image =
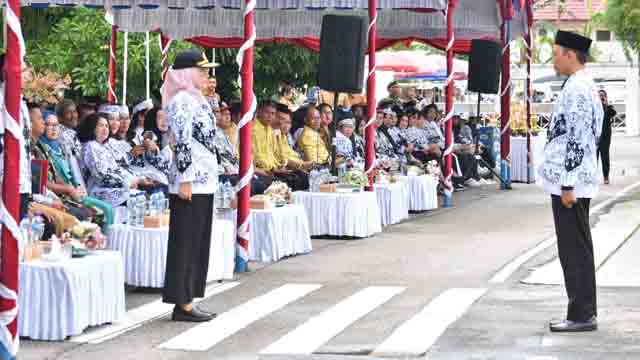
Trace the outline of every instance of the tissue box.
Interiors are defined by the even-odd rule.
[[[144,227],[147,228],[158,228],[163,227],[168,225],[168,219],[166,219],[166,215],[155,215],[153,216],[145,216],[144,219]]]
[[[334,184],[321,184],[319,187],[319,191],[322,192],[327,192],[332,193],[336,192],[337,188],[337,184],[333,183]]]
[[[272,202],[267,196],[263,195],[256,195],[250,198],[250,208],[253,209],[270,209],[274,206]]]

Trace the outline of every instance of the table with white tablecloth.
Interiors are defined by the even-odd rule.
[[[376,193],[363,191],[352,193],[344,193],[306,192],[301,191],[293,193],[293,202],[302,205],[305,209],[309,222],[310,231],[312,236],[330,235],[335,236],[346,236],[363,238],[373,235],[382,231],[380,211],[377,200]]]
[[[528,162],[527,139],[523,136],[520,137],[512,136],[510,140],[511,148],[511,180],[517,182],[527,182]],[[544,148],[546,141],[546,136],[540,134],[536,136],[531,136],[532,162],[532,172],[529,180],[534,183],[537,178],[537,169],[543,159],[544,153]]]
[[[398,181],[403,181],[408,183],[409,187],[408,195],[409,199],[409,211],[423,211],[437,209],[438,207],[438,196],[437,192],[438,180],[436,177],[429,175],[410,175],[406,176],[398,176]]]
[[[81,334],[87,327],[100,325],[117,321],[125,316],[124,268],[121,253],[112,251],[95,251],[82,258],[67,259],[54,262],[39,260],[21,263],[19,267],[19,303],[20,315],[18,319],[20,336],[28,337],[35,340],[47,340],[54,341]]]
[[[164,287],[164,282],[168,242],[168,227],[152,228],[134,227],[127,225],[113,225],[110,230],[107,245],[108,249],[120,251],[123,255],[125,270],[125,282],[129,285],[143,287],[160,288]],[[207,281],[232,279],[235,261],[235,243],[233,223],[223,220],[215,220],[213,224]]]
[[[301,205],[289,204],[284,206],[268,209],[251,209],[250,214],[249,251],[249,260],[259,262],[274,262],[288,256],[308,253],[312,251],[312,245],[307,217],[304,209]],[[218,216],[236,222],[237,211],[233,210],[219,210]]]
[[[374,186],[380,211],[382,225],[385,226],[398,223],[409,217],[409,187],[408,182],[397,181],[397,182],[389,184],[375,184]]]

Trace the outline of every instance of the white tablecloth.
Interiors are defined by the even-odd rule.
[[[308,220],[303,207],[295,204],[290,204],[282,207],[263,210],[251,209],[249,251],[249,260],[260,262],[274,262],[288,256],[312,252],[312,244],[310,236]],[[218,216],[236,223],[237,212],[233,210],[221,210]]]
[[[123,255],[125,270],[125,282],[130,285],[143,287],[162,288],[164,284],[168,241],[168,228],[151,228],[131,227],[127,225],[113,225],[110,230],[107,247],[112,250],[120,251]],[[224,220],[216,220],[213,225],[207,281],[229,279],[233,278],[235,250],[235,242],[233,224]]]
[[[374,184],[381,215],[381,222],[383,226],[385,226],[398,223],[409,217],[409,187],[408,182],[399,181],[392,184]]]
[[[424,211],[438,208],[438,197],[437,193],[438,179],[429,175],[423,175],[419,176],[412,175],[408,176],[399,176],[398,180],[407,182],[409,185],[409,211]]]
[[[511,181],[526,182],[527,180],[527,142],[526,137],[511,137]],[[544,153],[544,148],[546,141],[546,136],[540,134],[537,136],[531,136],[532,158],[533,170],[531,176],[530,181],[535,183],[537,176],[537,169],[543,159]]]
[[[293,192],[293,201],[303,205],[309,220],[310,231],[312,236],[324,235],[361,237],[367,237],[382,231],[380,210],[375,192],[363,192],[354,193],[333,193],[311,192]]]
[[[88,327],[114,322],[123,318],[126,312],[125,305],[124,268],[120,253],[111,251],[98,251],[83,258],[69,259],[58,262],[45,262],[39,260],[20,264],[19,321],[19,335],[38,340],[63,340],[68,337],[79,335]]]

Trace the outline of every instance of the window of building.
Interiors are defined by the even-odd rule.
[[[596,33],[596,41],[601,42],[607,42],[611,41],[611,32],[607,30],[597,30]]]

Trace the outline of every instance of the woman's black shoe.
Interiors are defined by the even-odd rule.
[[[194,305],[194,309],[195,307],[199,312],[203,313],[212,317],[212,319],[218,316],[217,315],[217,314],[206,309],[202,307],[198,304],[199,305]]]
[[[213,316],[202,312],[195,307],[193,307],[191,311],[186,311],[180,307],[176,306],[173,311],[172,316],[172,321],[191,322],[206,322],[212,320]]]

